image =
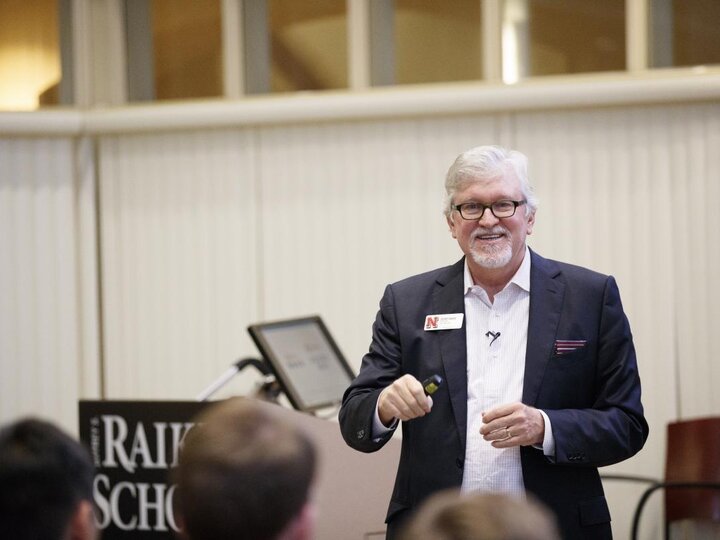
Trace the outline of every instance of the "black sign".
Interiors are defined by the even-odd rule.
[[[178,452],[185,434],[193,427],[191,419],[209,403],[192,402],[119,401],[79,401],[80,440],[90,448],[96,469],[94,484],[94,498],[97,509],[97,520],[104,540],[123,539],[147,539],[174,538],[178,528],[172,511],[175,486],[168,483],[168,473],[177,463]]]

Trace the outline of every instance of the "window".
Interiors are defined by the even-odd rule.
[[[454,0],[447,2],[439,2],[435,0],[395,0],[395,30],[396,84],[473,80],[482,80],[481,13],[481,3],[477,0]]]
[[[219,0],[197,2],[193,0],[152,0],[152,14],[156,99],[188,98],[218,96],[223,95],[222,80],[222,44],[220,7]]]
[[[651,60],[652,67],[690,66],[712,64],[720,64],[720,39],[718,39],[718,30],[720,26],[720,3],[716,0],[654,0],[651,4],[652,29]]]
[[[220,0],[207,0],[200,2],[189,0],[146,0],[126,2],[127,32],[128,90],[130,101],[183,99],[210,97],[219,97],[223,95],[222,60],[222,31]]]
[[[526,78],[578,74],[720,64],[720,0],[362,0],[203,0],[120,0],[109,2],[57,0],[3,0],[0,4],[0,110],[30,110],[52,104],[113,105],[137,101],[230,97],[234,99],[260,94],[348,89],[358,90],[373,86],[475,81],[515,83]],[[650,20],[642,20],[646,9]]]
[[[23,0],[4,0],[0,5],[0,110],[32,110],[42,106],[59,104],[60,100],[61,65],[58,11],[57,0],[38,0],[30,2]]]
[[[529,50],[528,75],[533,76],[611,71],[620,71],[626,69],[625,10],[625,0],[531,0],[516,3],[526,5]],[[523,13],[515,13],[516,17],[521,18]],[[505,48],[505,26],[503,36]]]
[[[347,54],[347,21],[345,0],[314,0],[310,2],[294,0],[268,0],[268,17],[270,40],[270,59],[271,65],[270,82],[271,92],[281,92],[348,88]]]

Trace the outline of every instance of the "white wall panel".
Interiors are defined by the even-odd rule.
[[[206,131],[175,134],[106,137],[100,140],[100,197],[105,380],[107,398],[191,399],[244,352],[251,350],[244,326],[257,319],[257,237],[255,203],[255,158],[252,134],[247,131]]]
[[[646,393],[661,392],[665,399],[660,410],[656,407],[647,412],[662,421],[676,416],[675,388],[672,382],[674,329],[672,302],[674,272],[672,254],[667,248],[673,225],[666,219],[659,219],[659,212],[668,206],[671,195],[671,176],[663,161],[662,148],[666,146],[669,133],[667,126],[668,114],[658,110],[607,110],[546,115],[540,113],[521,117],[517,126],[518,147],[529,154],[532,176],[542,202],[531,244],[547,256],[587,266],[616,276],[635,335]]]
[[[444,173],[458,153],[474,145],[498,142],[526,151],[541,204],[530,245],[544,255],[616,275],[635,336],[651,437],[642,454],[610,471],[662,476],[666,423],[679,417],[720,414],[720,366],[712,354],[720,314],[720,293],[712,281],[720,272],[720,213],[715,210],[720,191],[720,104],[709,103],[467,115],[408,119],[345,120],[231,129],[106,135],[98,137],[98,209],[95,205],[95,174],[91,140],[0,138],[0,420],[28,412],[47,413],[74,430],[76,397],[98,395],[98,351],[102,345],[104,395],[109,398],[191,399],[239,356],[258,355],[244,328],[251,322],[317,313],[323,316],[355,370],[369,343],[371,324],[386,283],[457,260],[461,253],[449,234],[441,212]],[[618,538],[626,538],[638,488],[607,484]],[[643,537],[659,536],[659,496],[643,525]],[[247,392],[258,377],[243,373],[223,394]],[[99,218],[99,268],[95,267],[95,212]],[[92,330],[102,324],[102,342]]]
[[[720,170],[716,156],[720,107],[716,105],[658,107],[524,114],[517,117],[517,147],[529,154],[532,175],[542,202],[532,245],[547,255],[616,275],[635,338],[643,385],[643,399],[652,432],[643,453],[611,470],[658,477],[664,473],[665,425],[679,417],[720,413],[714,389],[720,382],[712,353],[712,330],[717,320],[720,293],[709,281],[719,273],[717,249],[713,247],[720,230],[717,214],[711,207],[718,193],[717,180]],[[616,525],[618,534],[628,531],[631,523],[620,520]],[[659,496],[651,512],[659,515]],[[615,512],[628,518],[627,512]],[[611,493],[619,489],[612,484]]]
[[[78,265],[81,255],[76,235],[77,228],[75,174],[75,145],[71,139],[0,139],[0,299],[0,422],[31,414],[54,420],[73,432],[77,430],[77,400],[85,390],[92,394],[92,380],[81,381],[80,366],[97,364],[97,358],[84,358],[81,342],[84,338],[80,306],[82,292],[79,283]]]
[[[101,397],[102,370],[101,370],[99,285],[97,193],[95,150],[95,142],[87,137],[81,137],[76,142],[75,162],[76,186],[75,195],[76,203],[76,239],[78,247],[78,253],[76,258],[79,293],[79,307],[78,320],[81,329],[80,342],[81,354],[78,374],[82,399],[97,399]]]
[[[720,215],[716,205],[720,191],[720,105],[705,105],[692,107],[677,107],[669,111],[673,128],[670,143],[674,159],[669,163],[673,178],[671,203],[668,207],[667,219],[672,228],[671,243],[668,247],[676,267],[675,304],[677,308],[675,316],[677,339],[675,350],[677,361],[677,383],[680,395],[678,417],[689,418],[717,414],[720,410],[720,398],[717,389],[720,384],[720,371],[715,350],[715,342],[720,314],[720,290],[715,283],[720,273],[720,257],[717,246],[720,233]]]
[[[531,166],[530,171],[541,200],[541,204],[531,244],[547,256],[583,265],[616,276],[635,336],[646,399],[663,396],[661,400],[647,412],[652,422],[662,428],[667,419],[677,417],[676,391],[673,381],[674,359],[674,316],[672,307],[675,272],[672,253],[668,248],[668,238],[673,234],[671,221],[660,217],[671,199],[672,178],[667,166],[667,144],[671,131],[668,125],[669,114],[660,109],[609,110],[523,115],[517,122],[517,146],[528,154]],[[663,434],[655,430],[652,436],[662,438]]]
[[[456,262],[462,254],[449,233],[441,208],[445,172],[458,152],[479,143],[495,140],[493,118],[476,117],[467,119],[380,121],[264,128],[260,134],[261,244],[263,257],[263,318],[274,319],[317,313],[323,316],[356,371],[370,342],[370,329],[385,285],[409,275]]]

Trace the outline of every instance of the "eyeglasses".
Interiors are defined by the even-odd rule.
[[[469,202],[456,205],[452,205],[452,209],[458,211],[463,219],[468,220],[479,220],[483,217],[485,210],[489,208],[494,216],[499,219],[512,217],[515,213],[518,206],[526,204],[526,200],[515,201],[513,200],[499,200],[487,205],[477,202]]]

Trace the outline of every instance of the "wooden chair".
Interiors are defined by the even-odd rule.
[[[666,538],[671,523],[684,520],[695,520],[720,524],[720,417],[712,417],[669,423],[667,429],[667,446],[665,476],[665,510]],[[688,487],[684,488],[671,487],[678,483],[706,486],[701,488]]]
[[[706,528],[710,526],[716,527],[720,532],[720,417],[712,417],[669,423],[667,429],[667,441],[665,479],[654,483],[643,493],[637,505],[634,517],[631,536],[633,540],[637,539],[640,516],[648,499],[654,492],[663,489],[665,493],[665,538],[669,539],[671,524],[678,522],[689,520],[703,524]]]

